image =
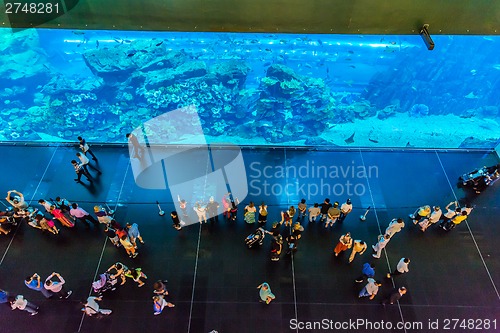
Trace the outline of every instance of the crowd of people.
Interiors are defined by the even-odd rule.
[[[172,226],[179,231],[188,225],[193,224],[191,216],[193,212],[200,224],[219,222],[219,214],[227,223],[235,223],[241,216],[246,224],[257,225],[257,230],[245,239],[245,243],[250,247],[263,245],[266,234],[271,236],[269,260],[275,262],[279,261],[283,255],[293,255],[298,249],[299,242],[304,232],[303,223],[316,223],[327,229],[346,220],[354,208],[349,198],[342,203],[325,198],[320,204],[316,202],[310,205],[304,199],[280,212],[281,220],[267,224],[269,213],[267,204],[263,202],[257,205],[251,201],[244,207],[242,215],[238,213],[240,201],[228,192],[221,199],[221,204],[212,196],[205,201],[199,200],[192,205],[179,195],[177,199],[180,212],[171,211]],[[39,207],[32,207],[19,190],[9,190],[6,199],[11,206],[0,214],[0,233],[9,234],[16,226],[24,224],[58,236],[62,228],[72,228],[77,224],[81,224],[87,228],[103,226],[103,232],[113,246],[123,249],[132,260],[138,256],[138,244],[145,244],[139,230],[138,224],[129,222],[123,225],[114,218],[114,211],[99,205],[95,205],[91,214],[77,204],[59,196],[55,198],[43,198],[38,201]],[[136,282],[138,287],[144,286],[148,277],[140,267],[130,268],[118,261],[102,273],[91,286],[95,294],[82,301],[83,310],[88,316],[112,314],[111,310],[101,308],[99,304],[108,290],[113,290],[126,283],[128,277]],[[369,261],[364,259],[360,276],[355,279],[355,283],[366,283],[360,289],[358,297],[374,300],[383,281],[376,278],[375,263],[389,243],[391,239],[405,228],[404,218],[396,217],[390,221],[384,233],[374,236],[371,247],[373,251]],[[409,215],[410,221],[424,233],[435,225],[447,231],[451,231],[470,216],[474,208],[468,204],[462,207],[455,201],[449,203],[443,212],[439,206],[422,205]],[[54,272],[44,280],[36,273],[26,278],[25,285],[30,289],[41,292],[45,298],[69,298],[73,292],[65,289],[65,281],[61,274]],[[332,246],[332,255],[338,257],[350,250],[348,260],[349,264],[365,253],[368,248],[368,241],[354,238],[350,232],[344,232]],[[97,164],[98,160],[84,139],[79,137],[79,147],[81,151],[76,154],[81,163],[71,160],[77,175],[76,182],[81,182],[82,174],[92,183],[89,167],[100,174],[101,170],[95,165],[91,165],[88,153]],[[22,294],[12,295],[0,289],[0,302],[9,303],[13,309],[23,310],[35,316],[38,312],[40,307],[31,303]],[[167,301],[166,280],[158,279],[153,285],[153,314],[158,315],[167,307],[174,307],[173,303]],[[399,261],[392,271],[386,273],[383,278],[390,279],[409,272],[410,259],[405,255]],[[269,305],[276,297],[267,282],[258,285],[260,301]],[[380,300],[382,304],[395,304],[408,290],[405,286],[398,286],[386,297]],[[134,144],[134,155],[139,156],[145,152],[139,145]],[[137,139],[132,135],[127,135],[133,144]]]

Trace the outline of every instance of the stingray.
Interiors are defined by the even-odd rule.
[[[344,141],[348,144],[354,143],[354,139],[355,131],[349,138]]]

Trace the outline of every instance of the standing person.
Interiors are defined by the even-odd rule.
[[[353,261],[356,254],[357,253],[359,253],[361,255],[365,252],[367,248],[367,244],[363,241],[359,240],[355,240],[353,244],[353,245],[350,257],[349,258],[349,263],[351,263]]]
[[[164,299],[164,295],[156,295],[152,297],[153,301],[153,305],[154,315],[158,315],[162,313],[163,309],[166,307],[172,307],[176,306],[172,303],[168,302]]]
[[[298,220],[304,219],[306,215],[307,209],[306,201],[305,199],[301,199],[301,201],[298,205]]]
[[[352,209],[352,203],[350,199],[347,199],[346,202],[341,205],[340,212],[341,210],[338,220],[339,223],[342,223],[348,214],[351,213]]]
[[[370,301],[371,299],[372,301],[378,292],[380,286],[382,285],[380,281],[377,281],[372,278],[368,278],[368,282],[366,286],[361,290],[358,297],[360,298],[369,296]]]
[[[28,204],[25,202],[24,195],[20,192],[16,190],[9,190],[6,197],[6,201],[10,204],[15,208],[21,209],[25,209],[28,208]],[[14,196],[11,195],[14,194]]]
[[[467,219],[467,211],[463,210],[465,211],[457,212],[457,213],[452,219],[448,221],[446,225],[443,226],[443,229],[446,229],[444,230],[449,231],[453,229],[463,221]]]
[[[127,132],[126,137],[128,140],[129,146],[131,143],[132,147],[132,158],[141,158],[144,153],[144,149],[140,144],[137,138],[134,134],[130,133],[128,133]]]
[[[238,198],[234,198],[231,196],[230,202],[229,215],[228,219],[230,219],[234,221],[237,219],[238,206],[239,204],[240,203]]]
[[[409,266],[410,260],[409,258],[401,258],[397,265],[396,270],[395,268],[394,272],[390,273],[387,274],[387,278],[390,278],[399,275],[403,274],[409,271],[408,264]]]
[[[25,285],[30,289],[41,292],[44,297],[48,299],[52,297],[53,293],[45,288],[43,283],[41,283],[41,279],[39,275],[35,273],[31,276],[26,278],[25,281]]]
[[[94,214],[96,215],[98,222],[106,225],[109,225],[112,219],[112,217],[106,210],[106,209],[99,205],[95,205],[97,206],[94,206]]]
[[[373,257],[378,259],[380,257],[382,249],[384,249],[389,241],[391,239],[389,235],[385,234],[386,235],[379,235],[378,238],[378,243],[377,241],[376,245],[372,245],[373,250],[377,253],[376,254],[372,254]]]
[[[446,224],[449,220],[455,216],[458,211],[459,207],[458,202],[456,201],[452,202],[451,202],[445,207],[446,213],[444,213],[441,219],[442,219],[442,222],[439,224],[442,225]],[[452,210],[451,206],[455,206],[454,207]]]
[[[220,206],[218,202],[216,201],[215,200],[213,196],[212,195],[209,199],[209,201],[206,207],[209,220],[211,224],[220,222],[218,220],[218,210]]]
[[[108,315],[112,313],[112,310],[106,309],[101,309],[97,301],[101,301],[102,297],[101,296],[97,297],[93,296],[89,296],[86,301],[81,303],[84,303],[84,308],[82,308],[82,311],[84,311],[86,315],[91,316],[98,314]]]
[[[282,218],[281,223],[285,222],[285,226],[289,226],[290,227],[292,226],[293,216],[294,216],[296,211],[295,210],[294,206],[290,206],[290,208],[286,211],[282,212]]]
[[[351,248],[352,246],[353,241],[351,237],[350,232],[347,232],[347,233],[341,236],[339,240],[339,241],[334,249],[335,256],[338,256],[340,252],[346,251],[346,250]]]
[[[118,278],[119,276],[121,279],[121,284],[119,285],[124,285],[126,281],[126,277],[125,274],[129,269],[129,268],[120,262],[116,262],[116,263],[109,267],[106,272],[110,274],[110,278],[114,280]]]
[[[53,215],[53,217],[59,221],[63,226],[68,227],[74,227],[74,223],[68,218],[66,216],[63,212],[54,205],[53,204],[50,208],[49,212]]]
[[[427,228],[436,223],[441,219],[442,213],[442,212],[439,206],[433,206],[433,211],[428,219],[424,219],[423,221],[419,222],[419,226],[422,232],[425,232]]]
[[[77,173],[77,178],[73,179],[78,183],[82,183],[81,178],[82,175],[86,175],[85,176],[90,183],[92,183],[91,177],[89,173],[83,168],[81,164],[77,163],[77,161],[76,160],[72,160],[71,163],[73,165],[76,175]]]
[[[141,278],[147,279],[147,276],[143,273],[141,268],[130,268],[132,269],[128,269],[125,273],[125,276],[131,278],[136,282],[138,283],[138,287],[141,287],[146,283],[142,281]]]
[[[54,272],[45,280],[45,288],[61,298],[68,298],[72,293],[72,291],[66,291],[64,287],[65,282],[64,278],[58,273]],[[55,276],[58,280],[52,280]]]
[[[67,213],[69,212],[71,208],[70,205],[69,201],[67,199],[57,196],[55,200],[51,199],[49,199],[53,202],[57,209],[60,209],[62,212]]]
[[[264,282],[257,287],[257,289],[259,289],[260,302],[264,302],[267,304],[268,304],[273,300],[275,299],[275,295],[273,294],[269,285],[267,282]]]
[[[181,227],[181,222],[178,216],[177,211],[172,211],[171,214],[171,216],[173,224],[172,226],[177,230],[181,230],[182,226]]]
[[[129,237],[125,234],[124,234],[120,237],[119,235],[121,245],[123,246],[130,258],[136,258],[138,254],[138,252],[136,252],[134,245],[131,243]]]
[[[327,219],[328,213],[328,211],[332,206],[329,198],[326,198],[323,203],[319,205],[320,207],[320,212],[322,216],[321,215],[320,223]]]
[[[354,282],[361,283],[366,279],[375,277],[375,265],[372,263],[365,263],[362,268],[362,275],[354,280],[356,281]]]
[[[198,220],[200,224],[203,223],[207,223],[206,211],[206,207],[201,204],[203,203],[197,202],[193,208],[195,211],[198,217]]]
[[[267,206],[263,200],[261,204],[259,207],[259,211],[258,220],[259,224],[265,224],[267,221],[267,214],[268,216]]]
[[[406,294],[407,290],[405,287],[402,287],[395,289],[391,292],[390,296],[382,301],[381,304],[385,306],[387,304],[391,304],[391,305],[399,301],[402,297],[402,296]]]
[[[80,164],[87,174],[88,172],[89,174],[88,167],[89,167],[94,170],[97,171],[98,174],[102,174],[102,172],[97,168],[88,162],[90,162],[90,161],[85,154],[78,152],[76,155],[80,161]]]
[[[283,246],[283,239],[279,232],[280,231],[275,230],[272,234],[273,238],[271,242],[271,261],[279,261]]]
[[[119,238],[116,233],[115,229],[111,228],[110,226],[106,225],[104,229],[104,232],[113,245],[117,247],[120,247],[120,242]]]
[[[32,315],[36,315],[39,311],[39,307],[32,303],[26,300],[23,295],[17,295],[16,297],[10,296],[9,295],[8,299],[11,305],[12,310],[19,309],[28,312]]]
[[[85,223],[87,228],[91,228],[90,227],[89,221],[93,223],[93,224],[98,226],[99,222],[87,212],[83,209],[79,207],[77,203],[72,203],[70,213],[71,217],[72,216],[78,221]]]
[[[183,216],[186,220],[187,221],[188,219],[187,204],[186,200],[180,198],[180,195],[178,195],[178,198],[179,206],[182,212]]]
[[[140,234],[137,223],[129,224],[131,223],[126,223],[127,232],[131,242],[133,245],[135,249],[137,249],[136,240],[137,239],[142,243],[140,244],[144,244],[144,242]]]
[[[4,304],[8,302],[9,302],[9,296],[7,291],[0,289],[0,304]]]
[[[310,207],[308,211],[309,211],[309,222],[316,222],[317,217],[320,215],[321,211],[321,210],[319,207],[318,203],[314,203],[313,207]]]
[[[255,218],[256,210],[257,210],[253,202],[251,200],[249,204],[249,205],[246,206],[244,210],[245,211],[244,215],[244,219],[247,224],[251,224],[255,223]]]
[[[404,220],[401,218],[397,218],[392,219],[387,228],[385,232],[385,234],[387,234],[392,238],[395,234],[399,232],[405,227]]]
[[[330,224],[331,227],[335,223],[340,216],[340,209],[338,208],[339,204],[338,202],[335,202],[333,206],[329,208],[328,212],[327,213],[327,218],[325,226],[326,229]]]
[[[88,153],[91,155],[93,160],[98,161],[98,160],[94,154],[91,150],[88,144],[85,139],[83,139],[80,135],[78,138],[79,142],[79,146],[82,151],[85,155]]]
[[[45,199],[41,199],[37,201],[39,202],[38,203],[45,208],[46,212],[50,212],[51,208],[51,206],[52,206],[54,205],[50,202],[43,200]]]
[[[422,219],[427,218],[429,217],[431,213],[431,209],[429,205],[425,205],[420,207],[412,214],[409,214],[409,216],[413,221],[414,224],[416,224]]]

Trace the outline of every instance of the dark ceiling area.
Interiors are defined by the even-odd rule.
[[[463,35],[497,35],[500,31],[500,2],[491,0],[377,0],[182,0],[86,0],[65,0],[51,1],[60,5],[49,14],[43,5],[38,6],[39,13],[30,13],[19,8],[9,8],[11,1],[5,0],[0,16],[2,26],[16,28],[40,27],[45,28],[120,30],[189,31],[238,32],[299,33],[372,34],[413,34],[418,32],[423,24],[429,24],[430,34]]]

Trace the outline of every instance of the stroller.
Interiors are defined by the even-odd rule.
[[[100,274],[99,279],[96,281],[92,283],[92,285],[94,292],[101,296],[105,291],[110,290],[115,290],[116,288],[115,286],[118,281],[118,279],[116,278],[112,279],[110,273],[106,272],[107,273]]]
[[[245,244],[249,247],[247,248],[252,248],[257,242],[259,246],[262,246],[264,238],[265,238],[265,232],[263,228],[261,227],[259,227],[255,232],[246,237],[245,242]]]
[[[500,164],[489,167],[484,167],[465,174],[459,177],[459,181],[464,188],[472,189],[478,194],[487,187],[493,185],[500,177]]]

